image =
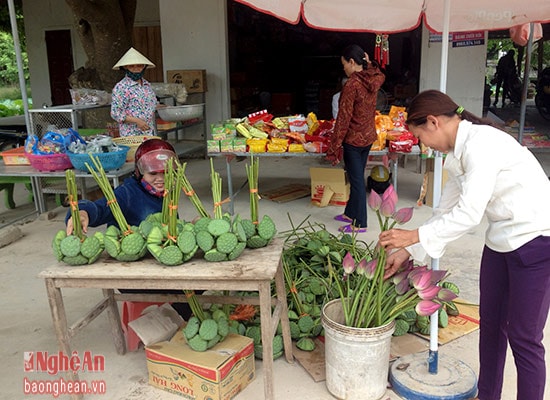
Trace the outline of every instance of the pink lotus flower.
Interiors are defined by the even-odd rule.
[[[451,301],[457,298],[458,296],[452,291],[448,289],[444,288],[443,288],[438,292],[437,297],[437,298],[443,302],[446,302]]]
[[[392,278],[392,282],[396,285],[397,285],[404,280],[407,282],[407,286],[408,284],[408,280],[407,278],[409,274],[409,271],[403,271],[399,273],[394,275]]]
[[[441,308],[441,304],[433,302],[434,301],[428,300],[422,300],[416,305],[415,310],[419,316],[428,316],[439,310]]]
[[[406,279],[404,279],[395,285],[395,290],[398,295],[402,295],[406,293],[409,289],[410,288],[409,281]]]
[[[394,214],[396,205],[398,199],[397,194],[391,184],[385,191],[382,196],[381,204],[379,208],[380,214],[387,218],[392,216]]]
[[[342,261],[342,265],[344,270],[344,273],[348,275],[352,274],[355,270],[356,268],[355,261],[351,253],[348,251],[346,255],[344,257]]]
[[[411,279],[409,274],[409,278],[413,287],[419,291],[426,289],[432,285],[431,276],[431,270],[426,270],[415,274]]]
[[[380,195],[376,192],[372,189],[368,197],[368,206],[374,211],[378,211],[382,203],[382,199]]]
[[[423,273],[428,270],[428,266],[426,265],[423,266],[415,267],[409,274],[408,276],[409,280],[413,279],[415,275],[422,273]]]
[[[419,290],[418,291],[418,296],[423,300],[432,300],[437,296],[441,289],[440,287],[435,285],[432,285],[425,289]]]
[[[444,279],[447,273],[447,271],[443,270],[430,270],[432,271],[431,276],[432,283],[436,284]]]
[[[364,258],[362,258],[360,262],[357,264],[356,269],[356,273],[359,275],[364,275],[366,274],[367,260]]]
[[[402,208],[394,213],[392,217],[397,223],[398,224],[403,224],[411,220],[413,213],[413,209],[412,207],[408,207],[406,208]]]

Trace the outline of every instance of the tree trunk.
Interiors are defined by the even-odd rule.
[[[72,87],[85,87],[111,91],[115,84],[121,79],[122,75],[120,71],[111,68],[132,45],[132,32],[134,23],[137,0],[66,0],[73,13],[75,24],[82,44],[88,58],[85,67],[79,69],[73,73],[69,79]]]

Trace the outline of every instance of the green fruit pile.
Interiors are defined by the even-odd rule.
[[[195,236],[195,228],[193,224],[182,221],[178,221],[177,230],[177,237],[170,239],[167,226],[158,224],[153,226],[146,232],[147,236],[147,248],[154,258],[162,264],[169,266],[179,265],[191,259],[196,253],[199,248]]]
[[[120,261],[136,261],[142,258],[147,252],[146,239],[138,226],[130,226],[129,233],[123,232],[117,227],[111,224],[106,230],[104,234],[104,241],[105,249],[111,257]]]
[[[215,218],[203,217],[196,221],[195,226],[195,231],[197,244],[204,253],[204,259],[208,261],[215,262],[233,260],[240,256],[246,247],[246,236],[242,226],[238,215],[232,221],[231,216],[227,214],[220,218]]]
[[[251,248],[259,248],[267,246],[271,241],[277,232],[275,224],[271,217],[264,215],[260,221],[256,225],[250,220],[242,220],[241,223],[246,235],[246,247]]]
[[[104,238],[102,232],[97,232],[92,236],[86,237],[82,240],[76,235],[67,235],[65,230],[60,230],[56,234],[52,243],[53,252],[57,260],[73,266],[90,264],[96,261],[102,253],[104,249]]]
[[[211,314],[207,314],[205,319],[201,320],[195,316],[191,317],[183,329],[183,333],[190,348],[196,351],[203,352],[209,349],[218,343],[224,340],[229,333],[229,321],[227,315],[223,311],[219,310]]]

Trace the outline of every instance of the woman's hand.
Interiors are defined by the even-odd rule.
[[[152,129],[145,121],[139,118],[128,115],[125,118],[124,123],[132,123],[136,124],[137,128],[142,131],[148,131]]]
[[[400,249],[388,255],[386,259],[385,271],[384,276],[384,280],[390,277],[409,259],[410,255],[406,249]]]
[[[79,210],[80,221],[81,223],[82,229],[84,233],[87,233],[88,229],[89,221],[89,217],[87,212],[83,210]],[[67,222],[66,231],[67,236],[72,234],[74,229],[74,225],[72,217],[70,217]]]
[[[331,151],[329,148],[326,153],[325,159],[330,162],[332,166],[339,164],[343,157],[343,151],[341,147],[336,150],[337,151]]]
[[[381,232],[379,236],[379,244],[387,250],[399,248],[403,248],[414,244],[419,242],[418,229],[413,230],[395,229],[392,229]]]

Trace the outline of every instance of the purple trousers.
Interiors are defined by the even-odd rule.
[[[483,400],[501,400],[504,367],[508,342],[512,350],[517,371],[517,400],[543,400],[546,380],[545,350],[542,343],[543,333],[549,310],[550,298],[550,237],[539,236],[516,250],[504,253],[497,252],[485,247],[482,255],[480,277],[480,336],[479,347],[480,369],[478,387],[478,399]]]

